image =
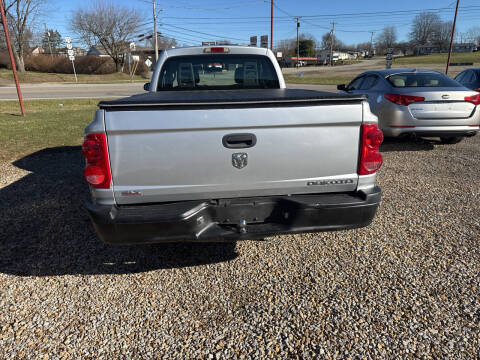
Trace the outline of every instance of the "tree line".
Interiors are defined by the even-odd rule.
[[[300,56],[313,56],[315,49],[329,50],[331,46],[336,51],[345,51],[368,50],[374,48],[377,54],[381,55],[385,54],[387,48],[393,48],[405,54],[409,53],[414,54],[419,46],[430,45],[438,47],[441,52],[448,51],[451,36],[452,26],[452,21],[442,21],[438,14],[431,12],[424,12],[417,15],[412,21],[411,30],[409,34],[408,41],[398,41],[397,32],[395,26],[385,26],[381,32],[374,38],[372,42],[368,41],[354,45],[347,45],[336,35],[332,36],[331,32],[324,33],[320,42],[312,34],[302,34],[299,36],[300,50]],[[283,56],[295,56],[297,52],[297,43],[296,38],[278,41],[277,50],[282,52]],[[466,41],[480,45],[480,27],[476,26],[469,29],[466,33],[457,35],[461,42]]]
[[[86,5],[83,5],[71,13],[70,20],[70,31],[79,41],[79,45],[90,46],[98,46],[114,61],[117,72],[121,70],[126,60],[124,55],[128,52],[130,42],[138,37],[138,33],[142,26],[144,19],[137,9],[121,5],[111,0],[96,0]],[[25,58],[30,52],[32,43],[41,44],[42,48],[49,52],[55,52],[63,43],[62,35],[56,30],[51,29],[36,31],[33,29],[40,29],[39,20],[52,10],[50,0],[0,0],[4,2],[13,53],[18,71],[25,71]],[[158,40],[160,49],[178,45],[174,38],[160,36]],[[3,31],[0,31],[0,49],[6,49],[6,43]],[[153,35],[149,39],[153,44]]]

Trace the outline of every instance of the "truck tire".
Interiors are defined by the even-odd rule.
[[[457,136],[457,137],[440,137],[441,143],[446,144],[455,144],[460,142],[465,138],[461,136]]]

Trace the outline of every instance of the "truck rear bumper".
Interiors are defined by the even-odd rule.
[[[106,206],[87,203],[86,207],[96,230],[102,240],[107,243],[130,244],[172,242],[180,242],[184,241],[201,242],[231,241],[260,238],[277,234],[311,232],[357,228],[369,225],[375,214],[381,199],[381,189],[376,187],[369,192],[361,191],[353,193],[299,195],[212,200],[208,201],[190,201],[147,205],[125,206]]]

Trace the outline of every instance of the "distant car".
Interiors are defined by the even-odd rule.
[[[350,94],[367,94],[372,113],[378,116],[379,126],[385,136],[392,137],[412,134],[422,137],[439,137],[443,143],[456,143],[460,141],[466,136],[474,136],[479,131],[480,119],[480,94],[464,87],[456,81],[438,72],[426,70],[410,69],[406,68],[402,69],[394,69],[369,71],[361,74],[346,86],[338,85],[338,89]]]
[[[464,86],[475,91],[480,92],[480,68],[472,68],[465,70],[459,74],[455,77],[455,80],[462,84]]]
[[[210,72],[221,72],[223,69],[223,65],[220,63],[212,63],[207,65],[207,71]]]

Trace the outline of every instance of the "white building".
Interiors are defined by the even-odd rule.
[[[348,60],[352,58],[347,52],[336,51],[332,51],[332,58],[334,62],[341,60]],[[319,52],[318,61],[321,63],[329,63],[330,61],[330,50],[323,50]]]

